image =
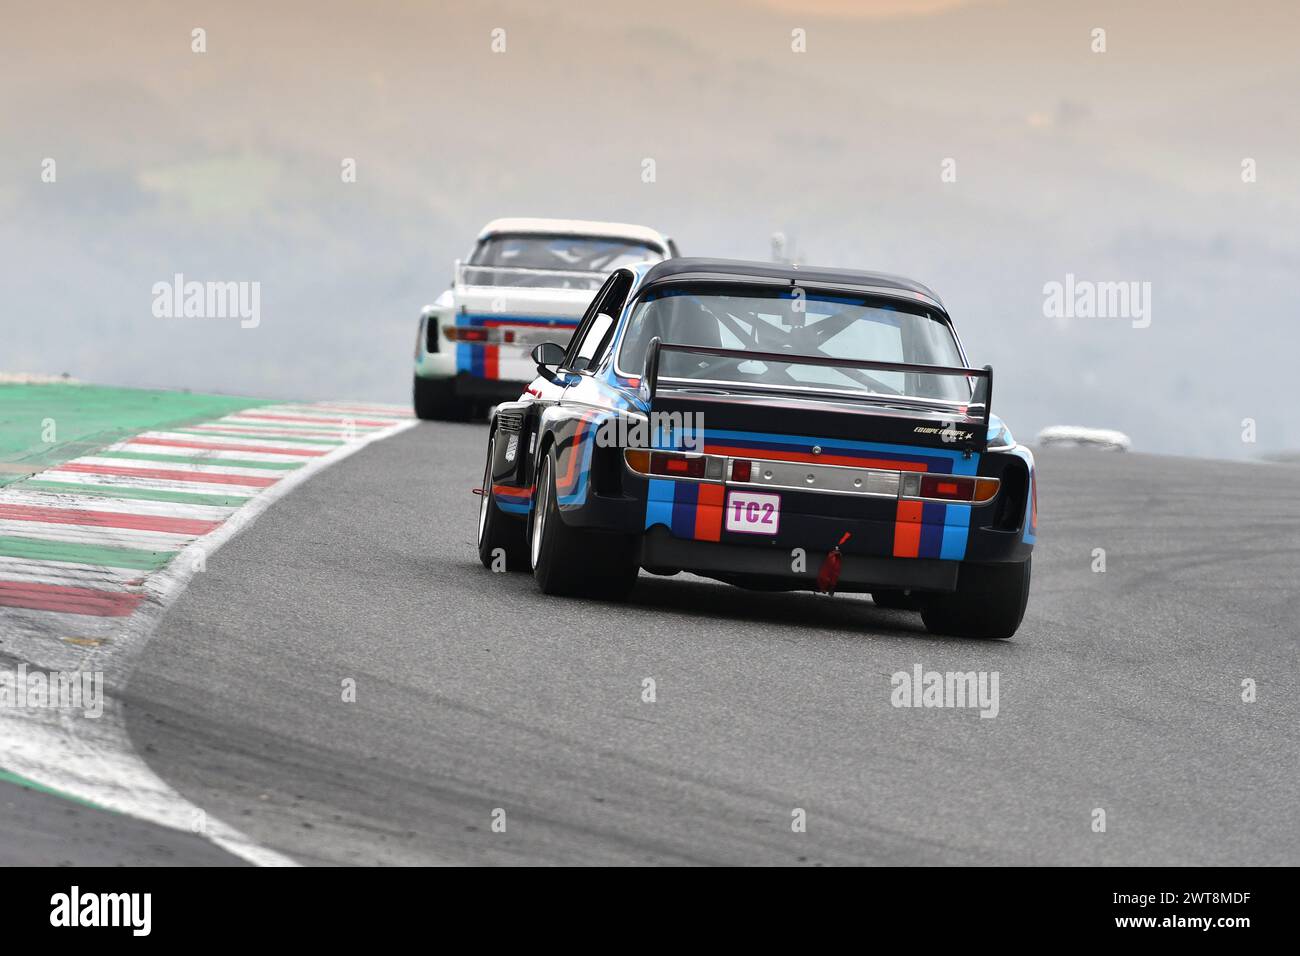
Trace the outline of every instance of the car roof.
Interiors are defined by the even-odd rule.
[[[612,222],[566,219],[513,217],[492,220],[481,230],[478,239],[482,240],[494,234],[525,234],[591,236],[606,238],[628,239],[652,244],[667,249],[667,238],[657,230],[641,225]]]
[[[694,257],[667,259],[646,269],[641,278],[641,286],[677,278],[712,278],[741,280],[748,278],[785,280],[794,285],[806,284],[851,289],[870,289],[909,298],[924,300],[946,312],[937,294],[925,285],[904,277],[880,272],[787,265],[783,263]]]

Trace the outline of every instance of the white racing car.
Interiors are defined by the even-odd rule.
[[[633,263],[664,260],[678,255],[674,241],[655,230],[640,225],[559,219],[510,218],[494,220],[481,231],[467,260],[455,262],[451,287],[421,312],[415,355],[413,398],[416,415],[423,419],[458,419],[466,417],[478,406],[518,399],[537,371],[530,351],[542,342],[567,342],[595,293],[613,270]]]

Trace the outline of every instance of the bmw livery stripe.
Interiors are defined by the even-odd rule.
[[[592,457],[595,446],[596,428],[592,427],[592,423],[599,413],[593,411],[583,413],[577,425],[573,440],[566,449],[561,450],[558,463],[559,473],[556,478],[557,504],[563,508],[580,506],[585,503]]]
[[[456,347],[457,372],[467,373],[475,377],[496,380],[499,376],[499,346],[473,343],[457,342]],[[494,314],[457,314],[455,321],[456,327],[482,327],[519,326],[554,327],[561,329],[571,330],[577,327],[579,320],[559,317],[540,317]]]
[[[946,474],[976,475],[980,456],[951,451],[893,444],[725,430],[705,430],[703,452],[710,454]],[[898,501],[894,527],[893,556],[959,560],[965,557],[972,506],[902,500]],[[645,528],[658,524],[666,525],[675,537],[720,541],[725,489],[721,485],[653,479],[649,483]]]
[[[498,507],[503,511],[515,514],[526,514],[530,511],[534,489],[530,487],[522,487],[506,485],[494,484],[492,488],[493,497]]]

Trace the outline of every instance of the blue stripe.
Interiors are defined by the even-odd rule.
[[[943,538],[945,505],[927,502],[923,504],[921,531],[918,552],[918,557],[927,558],[939,557]]]
[[[661,479],[651,479],[648,483],[647,502],[645,524],[647,529],[657,524],[665,525],[671,528],[672,520],[674,488],[676,481]]]
[[[960,560],[964,558],[967,545],[970,519],[972,510],[970,505],[948,505],[946,511],[941,550],[939,555],[941,559]]]
[[[673,482],[676,486],[672,512],[671,531],[675,537],[691,539],[695,537],[695,527],[696,507],[698,500],[698,485],[691,482]]]
[[[501,510],[508,513],[525,515],[529,513],[530,509],[530,504],[526,502],[518,503],[504,500],[498,497],[496,500],[497,507]]]

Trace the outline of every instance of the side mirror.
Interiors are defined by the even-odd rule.
[[[535,363],[540,376],[553,383],[557,381],[554,371],[563,363],[567,349],[556,343],[548,342],[537,345],[531,352],[531,358]]]

